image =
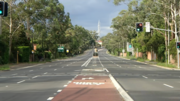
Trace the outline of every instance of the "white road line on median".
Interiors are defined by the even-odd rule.
[[[35,76],[31,78],[33,78],[33,79],[38,77],[39,76]]]
[[[59,90],[56,92],[61,92],[63,90]]]
[[[164,85],[171,88],[175,88],[174,87],[167,84],[162,84]]]
[[[143,76],[142,77],[147,79],[149,77]]]
[[[55,97],[50,97],[46,100],[51,100]]]
[[[24,82],[26,80],[22,80],[22,81],[17,82],[18,84]]]
[[[46,73],[48,72],[44,73],[44,74],[48,74]]]

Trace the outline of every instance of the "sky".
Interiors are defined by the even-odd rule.
[[[112,20],[112,19],[116,17],[120,11],[125,9],[126,10],[128,9],[127,4],[123,3],[121,3],[121,5],[116,6],[113,4],[113,0],[110,1],[110,2],[107,0],[59,0],[59,2],[63,4],[65,8],[65,12],[67,13],[68,11],[70,14],[71,21],[73,25],[78,25],[83,27],[88,30],[98,30],[98,21],[100,21],[100,27],[101,25],[100,31],[101,29],[100,36],[100,37],[104,36],[108,33],[112,33],[113,32],[111,28],[110,28]]]

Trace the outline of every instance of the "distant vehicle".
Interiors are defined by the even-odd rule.
[[[96,47],[94,50],[93,56],[98,56],[98,49]]]

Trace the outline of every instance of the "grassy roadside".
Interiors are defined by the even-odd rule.
[[[88,51],[87,49],[85,52],[81,54],[75,55],[72,57],[71,56],[67,57],[62,57],[55,59],[50,59],[52,60],[48,59],[43,60],[45,61],[36,62],[32,62],[20,63],[19,64],[15,63],[10,64],[0,65],[0,71],[7,71],[13,68],[15,68],[21,66],[19,67],[23,66],[21,67],[26,66],[40,64],[44,63],[51,62],[59,60],[67,59],[72,58],[77,56],[81,56],[81,55],[85,54],[86,51]]]
[[[151,61],[146,59],[146,60],[142,58],[137,58],[133,56],[129,56],[125,57],[120,57],[123,58],[133,60],[141,62],[144,62],[150,64],[154,64],[158,66],[161,66],[166,68],[170,68],[177,69],[177,66],[176,66],[172,64],[170,64],[159,62],[155,61],[157,62]],[[117,56],[113,54],[110,54],[108,51],[107,53],[113,56]]]
[[[10,70],[10,66],[8,65],[3,65],[1,66],[0,67],[0,71],[5,71]]]

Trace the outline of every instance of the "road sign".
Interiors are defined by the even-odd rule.
[[[124,53],[125,51],[123,48],[122,52]]]
[[[58,48],[58,52],[64,52],[64,47],[62,46]]]
[[[146,22],[146,32],[150,32],[150,22]]]

